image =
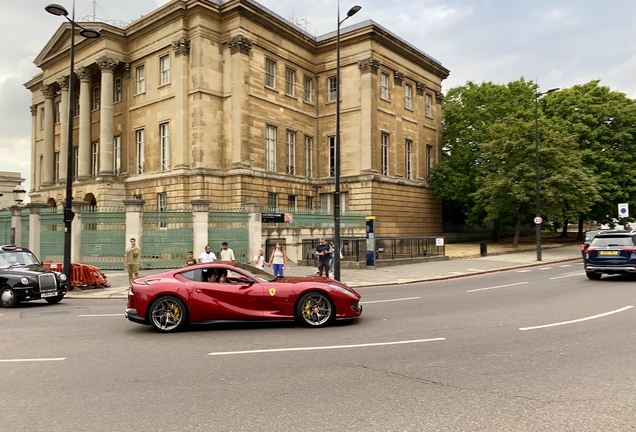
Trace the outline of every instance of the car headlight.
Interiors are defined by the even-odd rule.
[[[62,273],[58,275],[58,276],[61,282],[62,281],[66,281],[67,279],[66,275]]]
[[[356,297],[352,292],[340,286],[331,284],[328,286],[339,291],[345,294],[347,294],[353,297]]]
[[[29,278],[25,277],[22,277],[20,280],[21,284],[24,285],[28,285],[30,282]]]

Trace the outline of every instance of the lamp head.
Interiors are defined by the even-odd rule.
[[[13,189],[14,200],[19,204],[23,202],[26,194],[26,191],[24,187],[20,184],[19,184]]]
[[[88,39],[95,39],[100,37],[101,35],[99,31],[91,28],[82,28],[81,32],[80,30],[80,35]]]
[[[347,13],[347,17],[350,17],[357,13],[361,8],[362,7],[358,5],[354,5]]]
[[[45,7],[45,10],[49,13],[53,15],[60,16],[68,16],[68,11],[62,6],[58,4],[50,4]]]

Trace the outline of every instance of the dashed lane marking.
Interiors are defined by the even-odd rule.
[[[533,270],[521,270],[517,271],[519,273],[523,273],[530,272]]]
[[[490,287],[475,289],[466,291],[467,293],[480,291],[496,289],[515,286],[521,285],[528,284],[528,282],[521,282],[519,283],[509,284],[505,285]]]
[[[627,306],[622,308],[612,311],[596,315],[574,320],[556,323],[544,325],[529,327],[519,328],[521,331],[537,329],[552,327],[581,322],[585,321],[599,318],[603,317],[628,310],[635,306]]]
[[[577,276],[582,276],[581,273],[577,272],[577,273],[570,274],[553,277],[549,278],[551,280],[557,279],[570,277]]]
[[[80,317],[105,317],[118,316],[122,316],[125,314],[121,313],[117,313],[119,314],[93,314],[77,315]]]
[[[61,358],[45,358],[23,359],[0,359],[0,363],[19,362],[34,362],[55,361],[62,361],[66,359],[67,358],[63,357]]]
[[[269,353],[282,352],[305,351],[328,350],[335,349],[358,348],[367,347],[386,346],[419,343],[447,340],[444,338],[433,338],[431,339],[411,340],[407,340],[391,342],[373,343],[349,345],[321,346],[313,347],[302,347],[290,348],[270,349],[258,350],[240,351],[218,352],[214,352],[207,354],[210,356],[237,355],[242,354],[250,354]]]
[[[546,267],[542,268],[537,269],[541,271],[544,270],[549,270],[553,268],[551,267]]]
[[[421,297],[411,297],[409,298],[388,299],[386,300],[366,301],[362,301],[361,304],[365,305],[375,303],[391,302],[402,301],[410,300],[421,299]]]
[[[559,267],[563,268],[567,267],[571,267],[571,264],[567,264],[565,265],[560,265]]]

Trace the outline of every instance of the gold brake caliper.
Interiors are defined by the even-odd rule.
[[[174,302],[172,305],[172,310],[174,314],[175,321],[178,321],[180,316],[180,309]]]
[[[305,304],[304,310],[305,312],[305,316],[308,318],[312,317],[311,316],[311,301],[309,300],[307,300]]]

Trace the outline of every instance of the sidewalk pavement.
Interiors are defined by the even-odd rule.
[[[558,262],[581,259],[580,244],[566,246],[542,250],[542,262],[536,261],[536,251],[512,253],[500,255],[463,259],[425,262],[392,266],[373,269],[341,269],[341,281],[351,287],[379,286],[446,279],[470,275],[480,274],[536,265],[547,265]],[[69,291],[66,297],[78,299],[83,298],[101,299],[114,298],[127,298],[128,286],[128,274],[124,271],[104,271],[111,286],[107,288],[100,288]],[[315,274],[315,268],[290,264],[284,272],[285,276],[302,276]],[[149,275],[162,272],[162,270],[141,270],[140,276]],[[272,269],[266,268],[270,273]]]

